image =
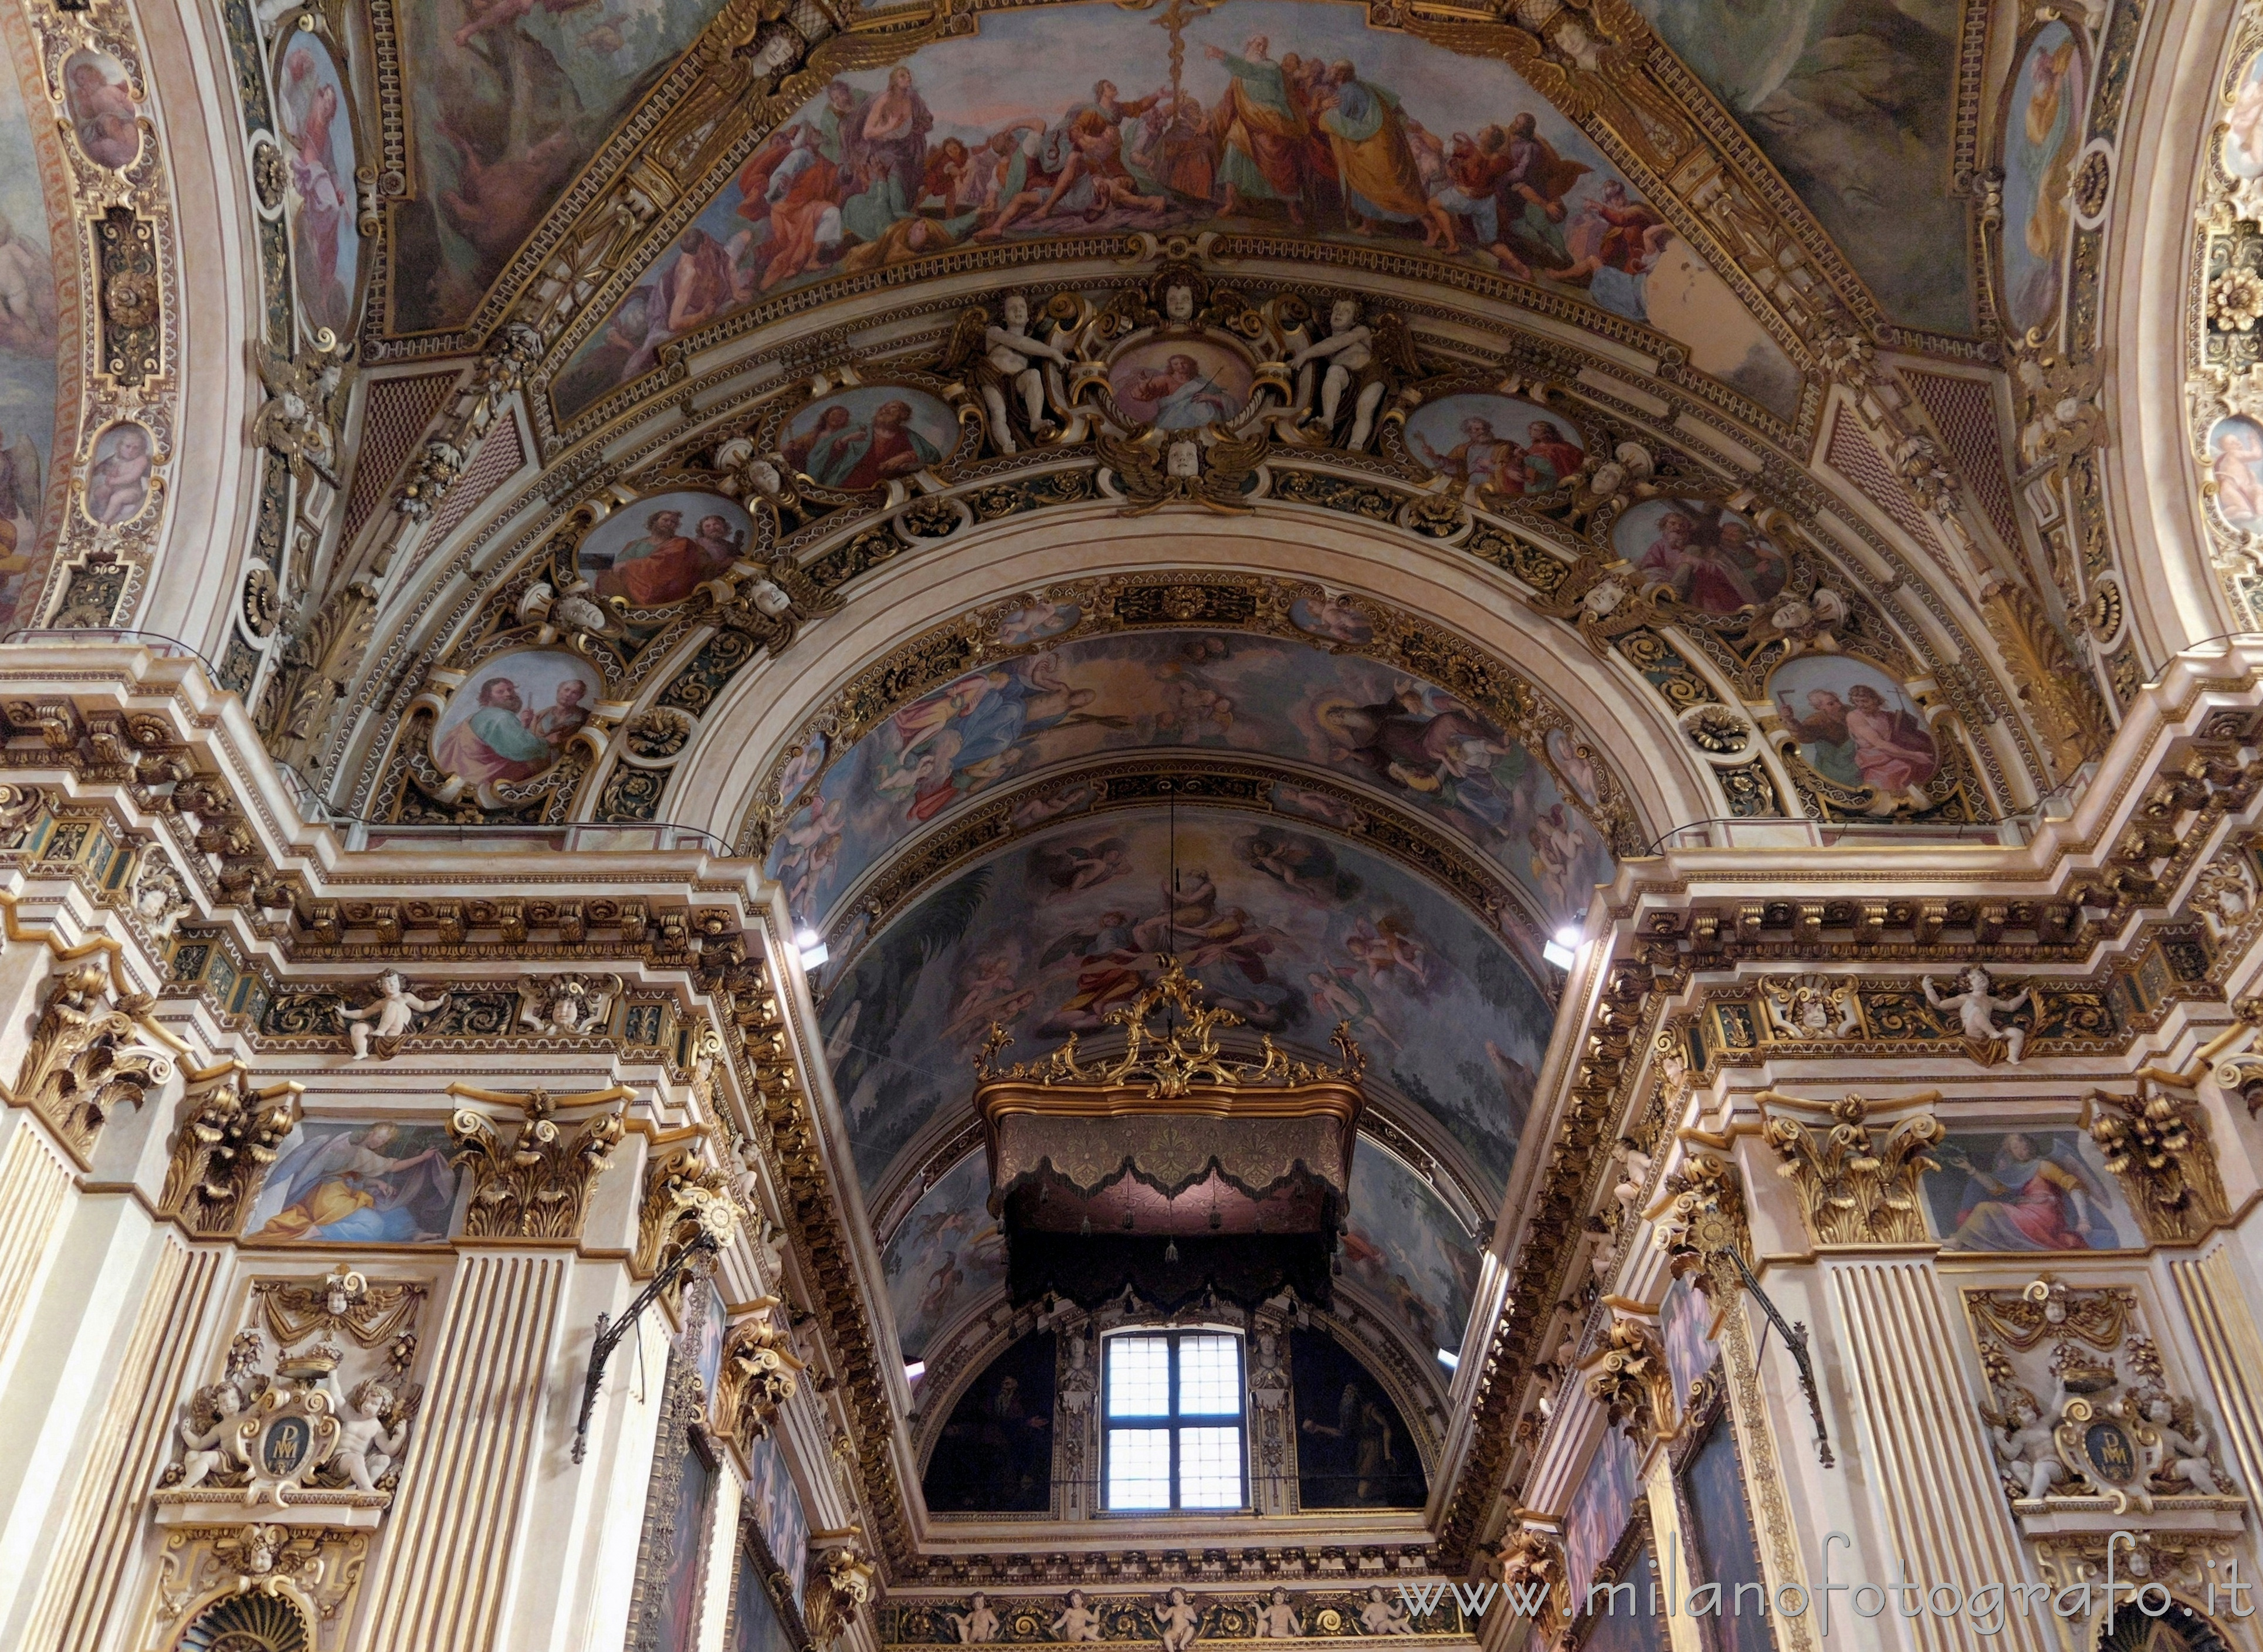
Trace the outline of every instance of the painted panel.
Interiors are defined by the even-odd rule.
[[[792,1580],[793,1598],[799,1603],[804,1594],[809,1527],[800,1495],[791,1476],[782,1451],[768,1433],[754,1438],[748,1451],[748,1475],[745,1494],[754,1518],[777,1563]]]
[[[1933,1153],[1943,1168],[1922,1178],[1931,1228],[1947,1250],[2014,1252],[2135,1248],[2144,1245],[2134,1218],[2094,1142],[2071,1121],[2062,1127],[2006,1133],[1952,1130]]]
[[[964,1160],[929,1188],[892,1234],[884,1256],[884,1270],[904,1360],[922,1359],[936,1337],[977,1303],[1004,1286],[1006,1269],[1003,1235],[986,1206],[990,1187],[986,1161],[979,1152]]]
[[[394,327],[404,332],[452,327],[466,320],[510,257],[628,110],[648,92],[719,8],[715,0],[414,0],[403,18],[416,199],[395,212]]]
[[[245,1221],[244,1237],[257,1243],[440,1243],[450,1232],[460,1174],[448,1161],[453,1147],[443,1126],[379,1120],[303,1120],[286,1140]]]
[[[965,675],[901,707],[832,764],[805,805],[789,817],[768,858],[799,919],[820,923],[856,878],[919,830],[970,798],[1062,761],[1102,752],[1168,746],[1298,757],[1374,788],[1468,838],[1528,889],[1551,923],[1577,917],[1613,866],[1601,837],[1526,748],[1450,694],[1363,656],[1330,652],[1288,639],[1210,631],[1094,635]],[[1340,628],[1365,621],[1312,611],[1300,628]]]
[[[1774,1652],[1765,1582],[1756,1546],[1753,1524],[1740,1474],[1739,1452],[1730,1422],[1724,1417],[1715,1424],[1709,1437],[1681,1472],[1690,1569],[1697,1583],[1717,1585],[1718,1592],[1707,1612],[1717,1652]],[[1753,1585],[1739,1598],[1740,1585]]]
[[[1566,1578],[1574,1608],[1583,1607],[1595,1568],[1607,1559],[1633,1512],[1638,1493],[1635,1449],[1621,1430],[1607,1429],[1566,1511],[1564,1537],[1566,1556]]]
[[[660,345],[770,294],[834,274],[860,274],[986,240],[1229,227],[1419,250],[1535,280],[1667,333],[1689,349],[1692,361],[1788,417],[1797,406],[1797,372],[1718,276],[1667,228],[1583,135],[1502,62],[1459,57],[1406,35],[1366,25],[1364,8],[1316,0],[1239,0],[1225,13],[1157,28],[1158,18],[1093,4],[983,14],[979,34],[930,44],[898,66],[839,77],[779,127],[577,354],[555,394],[568,417],[652,366]]]
[[[293,261],[301,315],[310,334],[326,327],[342,340],[351,337],[358,285],[360,246],[354,183],[356,157],[349,116],[350,97],[329,49],[312,33],[294,30],[282,51],[276,106],[282,135],[289,146],[290,180],[286,210],[294,255]]]
[[[1051,1505],[1057,1339],[1052,1332],[1041,1332],[1025,1337],[996,1357],[960,1396],[944,1426],[923,1476],[922,1491],[931,1512],[1045,1512]]]
[[[53,472],[58,411],[57,303],[41,170],[17,80],[12,71],[0,73],[0,624],[20,623],[19,606],[36,598],[44,569],[39,540],[45,481]]]
[[[2007,320],[2016,333],[2037,328],[2055,332],[2071,223],[2069,197],[2073,162],[2082,145],[2082,114],[2087,83],[2086,66],[2072,33],[2064,22],[2049,22],[2026,45],[2006,112],[2004,152],[2004,303]]]
[[[1974,325],[1966,205],[1951,192],[1951,150],[1961,8],[1947,0],[1637,0],[1661,36],[1732,112],[1801,198],[1894,319],[1907,326],[1968,333]]]
[[[1717,1355],[1717,1346],[1707,1332],[1714,1313],[1710,1302],[1685,1280],[1677,1279],[1670,1286],[1661,1303],[1659,1316],[1663,1344],[1678,1403],[1686,1402],[1691,1383],[1710,1371]]]
[[[1458,1353],[1474,1296],[1479,1270],[1479,1250],[1433,1191],[1394,1156],[1364,1142],[1356,1152],[1341,1256],[1344,1275],[1381,1299],[1411,1340],[1418,1358],[1431,1358],[1438,1348]]]
[[[1427,1494],[1426,1480],[1413,1439],[1389,1394],[1355,1355],[1323,1332],[1298,1330],[1291,1337],[1291,1381],[1297,1435],[1299,1506],[1304,1509],[1421,1508]]]

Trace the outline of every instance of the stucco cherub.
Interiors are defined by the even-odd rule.
[[[391,1040],[402,1036],[411,1029],[415,1013],[430,1011],[442,1006],[443,999],[424,1000],[408,991],[403,976],[388,970],[378,978],[379,999],[359,1009],[341,1008],[340,1013],[347,1024],[355,1061],[369,1059],[372,1037]]]
[[[1997,1026],[1995,1017],[2012,1013],[2028,1003],[2032,994],[2027,989],[2010,997],[1999,997],[1990,993],[1991,979],[1985,968],[1975,966],[1963,972],[1963,991],[1955,995],[1940,995],[1929,975],[1921,979],[1926,999],[1934,1009],[1956,1011],[1964,1037],[1977,1043],[2005,1042],[2010,1064],[2021,1062],[2027,1032],[2017,1025]]]
[[[1200,1610],[1189,1604],[1184,1589],[1174,1587],[1169,1590],[1164,1602],[1153,1608],[1162,1652],[1189,1652],[1199,1633]]]
[[[213,1474],[228,1467],[229,1455],[221,1443],[235,1430],[246,1402],[242,1391],[235,1380],[226,1380],[199,1388],[190,1402],[190,1414],[178,1426],[186,1449],[182,1460],[183,1474],[173,1489],[188,1489],[200,1485]]]
[[[354,1487],[364,1491],[376,1491],[380,1482],[397,1460],[408,1440],[408,1420],[404,1417],[388,1426],[387,1418],[394,1408],[394,1396],[389,1386],[372,1378],[358,1385],[347,1397],[333,1462],[344,1470]]]
[[[2021,1496],[2037,1499],[2048,1496],[2069,1474],[2053,1444],[2053,1425],[2043,1419],[2035,1401],[2023,1392],[2014,1397],[2000,1434],[1992,1428],[1988,1436],[1992,1449],[2007,1477],[2020,1488]]]
[[[1413,1634],[1413,1626],[1405,1605],[1390,1601],[1380,1586],[1371,1586],[1360,1612],[1360,1622],[1363,1629],[1370,1635]]]
[[[1065,1610],[1052,1620],[1052,1627],[1057,1638],[1064,1641],[1095,1642],[1103,1639],[1100,1612],[1088,1607],[1083,1591],[1073,1589],[1067,1594]]]
[[[953,1625],[960,1644],[987,1643],[996,1641],[1001,1621],[996,1612],[988,1605],[985,1595],[977,1592],[971,1598],[967,1613],[944,1613]]]
[[[1256,1615],[1256,1634],[1258,1638],[1298,1638],[1305,1633],[1300,1616],[1291,1601],[1287,1589],[1276,1587],[1272,1590],[1269,1601],[1260,1604]]]

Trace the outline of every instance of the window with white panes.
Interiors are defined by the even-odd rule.
[[[1107,1337],[1104,1346],[1103,1506],[1110,1511],[1231,1511],[1246,1507],[1246,1401],[1241,1338],[1235,1332],[1206,1330],[1126,1330]]]

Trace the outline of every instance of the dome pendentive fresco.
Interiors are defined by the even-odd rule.
[[[1258,1652],[1298,1639],[1361,1652],[1811,1652],[1821,1576],[1946,1583],[1962,1604],[1880,1644],[1991,1642],[2043,1648],[2230,1652],[2252,1626],[2224,1583],[2263,1569],[2263,0],[0,0],[0,1431],[26,1447],[0,1474],[0,1644],[33,1652],[893,1652],[1115,1643],[1124,1652]],[[2111,1619],[2083,1588],[2110,1568],[2152,1590]]]

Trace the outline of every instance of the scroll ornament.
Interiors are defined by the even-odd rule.
[[[1833,1126],[1821,1132],[1785,1116],[1766,1114],[1768,1103],[1787,1104],[1792,1098],[1765,1090],[1757,1097],[1765,1119],[1763,1137],[1781,1158],[1777,1172],[1796,1185],[1811,1240],[1818,1244],[1876,1244],[1922,1243],[1927,1236],[1918,1199],[1918,1181],[1926,1170],[1941,1168],[1926,1150],[1941,1141],[1945,1131],[1929,1112],[1899,1120],[1881,1139],[1865,1122],[1868,1102],[1851,1093],[1832,1106]],[[1911,1104],[1929,1105],[1940,1100],[1938,1091],[1905,1098]]]
[[[466,1218],[466,1238],[572,1239],[579,1237],[590,1192],[625,1133],[625,1111],[618,1107],[571,1129],[561,1128],[553,1116],[559,1105],[613,1097],[611,1091],[553,1099],[546,1090],[538,1090],[520,1097],[476,1092],[474,1098],[517,1103],[525,1120],[508,1144],[488,1117],[472,1108],[458,1108],[446,1127],[458,1148],[451,1162],[470,1173],[474,1189]]]
[[[174,1070],[170,1056],[136,1043],[141,1030],[134,1018],[150,1006],[148,998],[128,997],[114,1006],[106,1002],[110,972],[103,957],[68,961],[54,975],[29,1042],[12,1098],[35,1111],[82,1156],[90,1151],[105,1121],[123,1106],[141,1105],[148,1090],[162,1084]]]
[[[300,1123],[301,1084],[289,1081],[257,1090],[249,1088],[241,1067],[231,1067],[188,1097],[159,1201],[160,1213],[181,1219],[192,1233],[203,1236],[223,1236],[234,1234],[285,1140]]]
[[[794,1396],[805,1362],[793,1352],[791,1330],[776,1320],[770,1312],[780,1305],[778,1298],[764,1297],[753,1305],[756,1312],[732,1325],[724,1344],[712,1411],[718,1432],[744,1444],[767,1432],[779,1409]]]
[[[2130,1098],[2093,1090],[2085,1098],[2080,1121],[2104,1153],[2107,1167],[2121,1184],[2150,1241],[2180,1243],[2204,1236],[2214,1226],[2229,1220],[2229,1207],[2203,1119],[2195,1104],[2180,1099],[2154,1082],[2146,1080],[2144,1094]]]
[[[1603,1334],[1596,1354],[1590,1357],[1587,1387],[1589,1395],[1605,1409],[1610,1423],[1623,1429],[1638,1446],[1654,1439],[1672,1439],[1678,1431],[1672,1376],[1661,1346],[1651,1329],[1636,1319],[1617,1318]]]
[[[642,1274],[659,1271],[702,1230],[712,1235],[719,1247],[729,1241],[736,1228],[738,1209],[731,1192],[732,1177],[719,1168],[705,1163],[694,1146],[685,1146],[654,1160],[647,1171],[645,1192],[640,1213],[636,1268]]]
[[[804,1605],[804,1618],[813,1648],[826,1652],[844,1634],[859,1610],[874,1598],[877,1569],[856,1540],[862,1536],[860,1528],[850,1527],[841,1532],[812,1534],[814,1540],[849,1536],[851,1540],[828,1550],[822,1555],[822,1568],[807,1585]]]

